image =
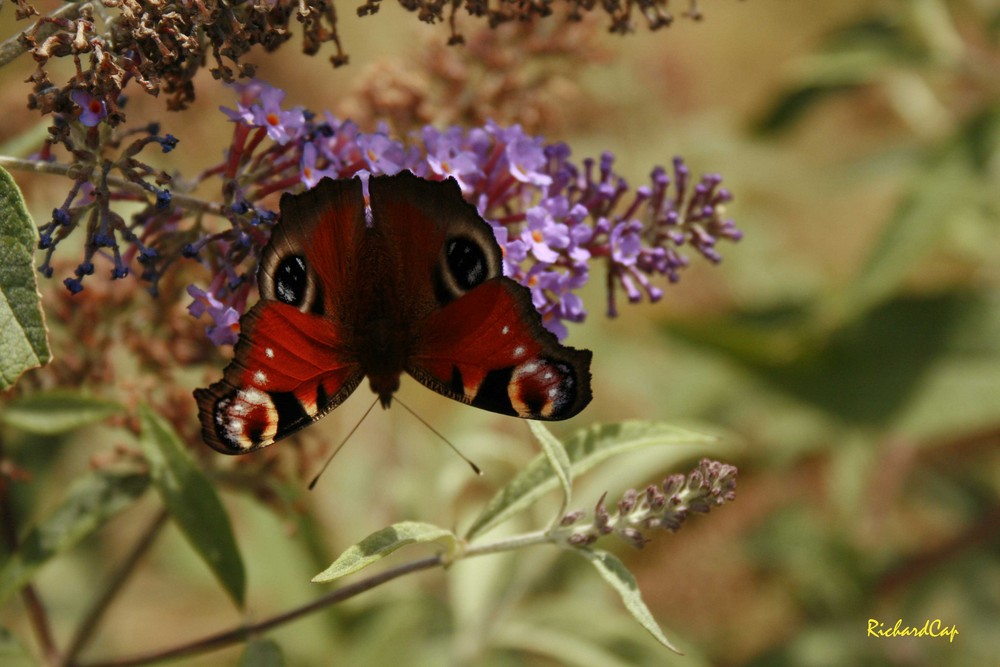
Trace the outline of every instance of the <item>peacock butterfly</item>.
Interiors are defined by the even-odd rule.
[[[590,401],[590,351],[565,347],[544,327],[527,288],[502,275],[502,252],[490,227],[463,198],[456,181],[427,181],[404,171],[395,175],[369,177],[366,188],[361,179],[324,180],[301,195],[284,194],[280,201],[281,218],[262,254],[257,277],[261,300],[242,316],[240,337],[222,380],[195,392],[205,442],[227,455],[245,453],[272,444],[317,420],[347,399],[365,375],[384,408],[389,406],[404,370],[427,387],[452,399],[490,411],[529,419],[562,420],[578,414]]]

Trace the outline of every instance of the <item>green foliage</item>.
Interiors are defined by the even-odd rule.
[[[145,474],[98,471],[79,478],[70,487],[61,503],[49,516],[33,527],[22,537],[17,551],[10,555],[0,568],[0,601],[4,600],[30,581],[37,570],[55,558],[64,554],[99,529],[110,519],[133,504],[148,489],[149,479]]]
[[[122,407],[116,402],[84,395],[79,392],[66,390],[56,390],[48,392],[27,394],[0,406],[0,423],[28,433],[43,435],[54,435],[70,433],[86,426],[100,422],[108,417],[121,411]]]
[[[312,581],[319,583],[332,581],[365,568],[379,561],[399,549],[410,544],[423,543],[436,543],[443,548],[444,560],[448,561],[457,548],[457,537],[449,531],[430,524],[415,522],[404,522],[381,529],[345,551],[325,570],[313,577]]]
[[[141,411],[142,431],[140,442],[150,466],[152,480],[172,518],[182,530],[192,547],[206,563],[232,600],[240,607],[244,604],[246,583],[244,565],[237,546],[228,515],[217,494],[214,486],[202,472],[168,423],[145,406]]]
[[[529,506],[543,495],[561,484],[567,496],[566,485],[569,479],[582,474],[609,458],[639,449],[661,445],[673,446],[678,462],[704,450],[705,446],[713,441],[711,437],[666,424],[636,421],[611,424],[598,424],[574,434],[563,447],[569,464],[566,483],[561,482],[552,465],[552,457],[562,458],[561,454],[540,454],[519,472],[515,478],[495,494],[466,532],[466,538],[471,538],[501,523]],[[533,425],[533,432],[547,434],[542,426]]]
[[[46,363],[50,357],[44,320],[40,307],[40,300],[35,281],[33,255],[38,239],[38,232],[26,208],[19,189],[7,171],[0,166],[0,390],[9,388],[24,371]]]
[[[646,630],[662,644],[674,652],[678,652],[663,633],[650,612],[643,600],[636,580],[619,558],[605,551],[583,549],[575,551],[591,563],[600,575],[621,597],[627,609]]]

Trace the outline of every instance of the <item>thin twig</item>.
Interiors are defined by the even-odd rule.
[[[94,637],[94,631],[99,624],[111,603],[135,569],[141,559],[149,549],[167,522],[169,515],[166,510],[161,510],[141,536],[99,596],[94,600],[74,634],[63,659],[63,666],[72,665],[78,655]]]
[[[56,163],[39,160],[24,159],[7,156],[0,156],[0,166],[11,169],[64,176],[68,176],[72,166],[62,163]],[[223,216],[223,206],[215,202],[209,202],[195,197],[171,191],[171,204],[190,210]],[[145,198],[149,196],[149,192],[136,183],[110,176],[107,179],[108,185]]]
[[[433,568],[444,564],[443,556],[437,555],[414,561],[394,568],[334,591],[302,606],[255,624],[244,625],[203,638],[178,647],[123,659],[85,663],[72,663],[77,667],[131,667],[150,664],[204,653],[244,641],[248,637],[265,632],[273,628],[295,620],[323,608],[350,598],[391,580],[416,571]]]
[[[258,623],[236,627],[174,648],[128,658],[90,663],[67,662],[67,667],[135,667],[204,653],[244,641],[251,636],[262,633],[336,603],[341,602],[389,581],[409,573],[445,565],[450,561],[440,554],[407,563],[334,591],[300,607],[288,611]],[[539,531],[507,538],[484,544],[468,546],[458,554],[457,558],[466,558],[497,553],[555,541],[553,531]]]

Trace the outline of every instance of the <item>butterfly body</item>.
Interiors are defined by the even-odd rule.
[[[224,453],[244,453],[270,444],[315,421],[345,400],[365,376],[384,407],[388,407],[404,372],[443,395],[493,412],[537,419],[565,419],[579,412],[590,401],[589,372],[590,352],[562,346],[543,326],[526,288],[501,275],[501,251],[489,226],[463,198],[455,182],[430,182],[407,173],[370,178],[367,198],[358,179],[324,180],[309,192],[281,197],[281,219],[262,255],[257,277],[262,299],[244,315],[234,356],[221,381],[196,392],[205,442]]]

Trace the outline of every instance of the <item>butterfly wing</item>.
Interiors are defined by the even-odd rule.
[[[262,300],[242,317],[240,337],[222,380],[195,392],[205,442],[222,453],[241,454],[266,446],[317,420],[345,400],[364,377],[357,359],[354,335],[344,321],[345,297],[355,276],[356,246],[364,228],[364,201],[360,181],[334,181],[327,179],[311,190],[298,196],[285,195],[281,201],[281,220],[262,256],[257,278]]]
[[[194,393],[199,406],[203,440],[213,448],[226,454],[241,454],[272,444],[318,419],[344,401],[355,389],[363,377],[359,366],[329,322],[281,302],[261,301],[242,317],[241,336],[235,348],[235,357],[226,369],[222,380]]]
[[[372,178],[370,188],[374,225],[385,232],[385,248],[397,250],[400,275],[406,282],[399,290],[410,295],[412,318],[416,322],[405,370],[423,384],[450,398],[498,413],[533,419],[558,420],[574,416],[591,400],[589,365],[592,353],[561,345],[553,334],[545,329],[527,288],[502,275],[502,253],[491,228],[463,198],[455,181],[431,182],[403,172],[392,177]]]
[[[496,278],[483,283],[431,315],[426,321],[419,347],[414,353],[407,371],[420,382],[441,394],[489,411],[530,419],[559,420],[570,418],[580,412],[591,400],[590,371],[591,352],[561,345],[555,335],[545,329],[527,288],[507,278]]]

